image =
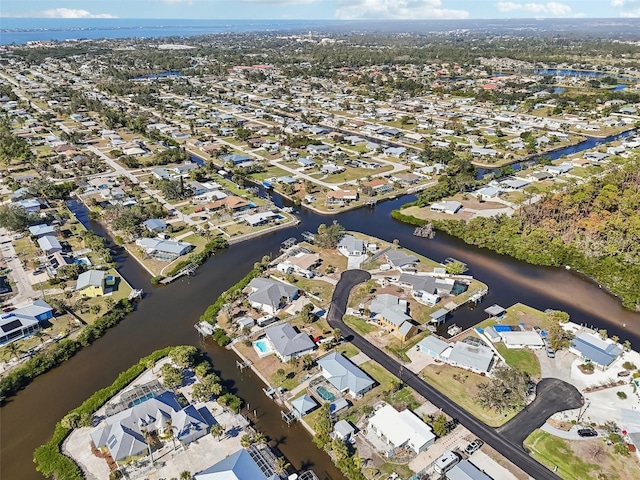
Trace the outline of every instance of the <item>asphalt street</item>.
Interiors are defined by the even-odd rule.
[[[433,404],[451,417],[457,420],[472,433],[481,439],[533,478],[537,480],[556,480],[560,478],[526,453],[521,443],[515,443],[512,439],[493,428],[486,425],[407,369],[359,335],[345,324],[343,320],[350,292],[353,287],[370,279],[370,274],[362,270],[349,270],[344,272],[336,286],[327,318],[331,328],[340,328],[342,335],[360,350]],[[547,411],[548,405],[542,401],[542,408],[535,410],[541,414]]]

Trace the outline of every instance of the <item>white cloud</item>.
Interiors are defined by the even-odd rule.
[[[308,4],[316,2],[321,0],[237,0],[241,3],[265,4],[268,5],[295,5]]]
[[[612,0],[611,5],[615,8],[619,9],[619,15],[623,17],[640,17],[640,0]]]
[[[94,14],[86,10],[82,9],[55,8],[42,11],[33,11],[20,14],[6,15],[0,15],[0,16],[22,18],[65,18],[69,19],[90,18],[119,18],[113,15],[104,13]]]
[[[461,10],[442,8],[442,4],[441,0],[339,0],[335,16],[340,19],[396,19],[400,20],[435,19],[461,19],[468,18],[469,12],[465,10]]]
[[[566,16],[570,14],[572,8],[568,5],[557,2],[535,3],[531,2],[525,3],[519,3],[508,1],[507,2],[501,1],[496,4],[499,11],[507,13],[514,12],[521,12],[532,13],[538,16]],[[613,0],[617,2],[621,0]]]

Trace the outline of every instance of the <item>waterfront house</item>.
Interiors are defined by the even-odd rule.
[[[40,323],[46,320],[53,318],[53,308],[43,300],[39,299],[30,304],[6,313],[0,313],[0,344],[6,343],[23,338],[34,332],[40,328]]]
[[[144,238],[136,240],[136,245],[142,248],[147,256],[164,261],[171,261],[191,251],[195,247],[191,244],[186,242],[178,242],[162,240],[151,238]]]
[[[598,336],[586,332],[582,332],[574,337],[570,346],[569,351],[594,364],[603,369],[609,367],[624,351],[616,344],[611,341],[606,341]]]
[[[363,183],[362,186],[370,188],[374,193],[379,194],[383,194],[389,192],[393,190],[393,186],[384,179],[374,179]]]
[[[348,257],[351,256],[360,256],[365,254],[365,243],[364,241],[353,236],[348,234],[343,236],[337,244],[337,248],[339,252]]]
[[[430,322],[433,323],[440,324],[445,322],[446,320],[447,315],[449,314],[449,310],[448,310],[444,308],[440,308],[430,314]]]
[[[275,472],[274,466],[270,462],[261,455],[261,450],[254,447],[250,448],[251,453],[247,450],[241,449],[199,473],[195,474],[194,480],[278,480],[280,477]]]
[[[200,438],[208,433],[209,426],[200,413],[192,404],[183,408],[178,401],[177,397],[173,392],[165,391],[155,397],[151,398],[109,417],[103,421],[107,424],[95,429],[90,435],[93,442],[97,448],[108,450],[111,456],[116,462],[125,463],[147,455],[149,447],[145,438],[144,432],[153,433],[160,435],[174,434],[177,440],[186,445]]]
[[[353,201],[357,201],[359,197],[357,190],[337,190],[327,192],[326,197],[326,202],[327,206],[341,206],[349,203]]]
[[[420,261],[417,257],[413,255],[407,254],[399,250],[392,249],[385,254],[388,263],[392,266],[400,269],[404,271],[410,270],[415,272],[416,264]]]
[[[450,214],[455,214],[462,208],[462,204],[457,201],[442,201],[434,203],[430,206],[430,210],[434,212]]]
[[[305,394],[290,402],[292,407],[294,415],[301,418],[312,411],[318,407],[318,404],[313,398],[306,394]]]
[[[88,270],[88,271],[81,273],[78,277],[76,285],[76,291],[79,291],[84,297],[95,297],[104,295],[105,291],[106,275],[104,271],[96,270]]]
[[[416,346],[417,350],[422,352],[428,355],[437,360],[446,360],[446,352],[452,348],[452,345],[435,335],[429,335],[420,341]]]
[[[370,305],[370,310],[374,319],[375,319],[382,325],[392,332],[403,341],[414,335],[417,331],[416,327],[412,322],[412,318],[407,314],[408,306],[408,302],[394,295],[388,294],[380,294],[375,297]]]
[[[243,164],[250,163],[252,158],[246,155],[235,154],[232,154],[221,157],[222,162],[233,164],[231,165],[237,166]]]
[[[389,457],[393,456],[396,451],[403,448],[407,448],[418,454],[426,450],[435,443],[436,437],[429,426],[425,423],[414,413],[408,409],[398,412],[392,405],[386,405],[376,411],[368,422],[369,436],[375,434],[374,446],[383,448],[382,453]]]
[[[544,347],[545,344],[542,338],[536,331],[509,330],[511,331],[503,331],[497,332],[500,336],[502,341],[507,348],[516,348],[520,349],[525,348],[530,348],[535,349]]]
[[[248,286],[250,292],[247,298],[252,307],[269,314],[274,315],[287,304],[299,297],[299,289],[291,285],[285,283],[263,278],[253,278]]]
[[[39,199],[31,198],[29,199],[25,199],[14,202],[15,205],[21,207],[29,213],[35,213],[41,210],[42,204]]]
[[[288,323],[283,324],[270,327],[265,330],[265,335],[273,350],[281,361],[287,362],[293,357],[298,357],[313,351],[316,346],[312,339],[306,334],[298,332]]]
[[[317,360],[318,365],[322,370],[322,374],[336,389],[342,393],[347,393],[354,398],[359,397],[373,388],[375,382],[365,373],[344,356],[336,352],[332,352]]]
[[[355,434],[356,430],[350,422],[346,420],[339,420],[335,425],[332,433],[332,437],[339,439],[343,441],[347,441]]]
[[[216,211],[221,209],[225,209],[232,212],[241,211],[250,208],[250,202],[240,197],[234,195],[230,195],[223,198],[210,203],[205,205],[205,208],[209,211]]]
[[[41,250],[47,255],[52,254],[56,252],[60,252],[63,250],[61,245],[55,236],[49,235],[45,235],[39,238],[38,238],[37,242]]]
[[[435,295],[457,295],[463,292],[467,289],[467,285],[463,284],[452,278],[441,278],[428,275],[422,275],[407,273],[402,273],[399,277],[397,281],[399,285],[411,287],[415,297],[419,299],[423,299],[425,303],[429,303],[430,299],[426,294]]]
[[[247,215],[244,219],[250,227],[255,227],[259,226],[264,225],[274,220],[281,218],[280,214],[270,211],[262,212],[251,215]]]

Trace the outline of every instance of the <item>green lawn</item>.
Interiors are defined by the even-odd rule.
[[[382,390],[391,390],[393,383],[396,378],[390,373],[376,362],[369,360],[358,367],[378,382]]]
[[[500,354],[503,356],[507,364],[512,367],[518,368],[533,377],[540,377],[541,371],[538,359],[532,351],[525,349],[509,349],[502,343],[497,343],[495,346]]]
[[[552,470],[556,466],[558,467],[556,472],[561,478],[571,480],[580,480],[592,478],[596,478],[596,472],[600,471],[601,467],[596,464],[584,462],[582,459],[575,456],[567,441],[540,430],[536,430],[525,440],[524,445],[529,451],[531,456]]]
[[[344,342],[340,344],[335,348],[335,351],[343,355],[348,358],[350,358],[360,353],[360,350],[359,350],[353,345],[350,343]]]
[[[436,365],[427,367],[421,371],[420,375],[425,381],[439,390],[449,398],[480,420],[490,426],[495,427],[499,426],[505,423],[514,416],[517,412],[513,411],[506,414],[486,409],[477,404],[475,398],[478,391],[478,385],[488,381],[487,378],[475,373],[455,367],[447,365]],[[453,377],[456,375],[457,379]]]
[[[363,319],[355,317],[347,314],[344,318],[345,323],[354,330],[361,335],[365,335],[379,329],[376,326],[368,323]]]

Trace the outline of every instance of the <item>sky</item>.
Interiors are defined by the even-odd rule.
[[[190,19],[322,19],[346,20],[367,19],[379,20],[458,19],[557,18],[605,18],[640,17],[640,0],[559,0],[555,1],[525,0],[500,1],[492,0],[2,0],[1,17],[50,18],[145,18]]]

